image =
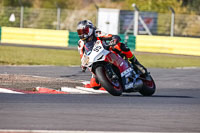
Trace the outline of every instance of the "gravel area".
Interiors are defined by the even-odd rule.
[[[32,76],[25,75],[9,74],[0,74],[0,88],[9,88],[13,89],[29,91],[33,90],[37,87],[45,87],[55,89],[60,89],[60,88],[65,86],[69,87],[82,86],[84,85],[79,81],[71,80],[72,79],[60,78],[52,78],[48,77]]]

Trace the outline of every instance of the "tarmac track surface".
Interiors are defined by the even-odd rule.
[[[66,94],[68,95],[28,94],[23,95],[11,94],[0,94],[0,129],[40,130],[53,130],[98,131],[141,131],[155,132],[153,131],[162,132],[200,132],[200,81],[199,83],[200,75],[200,69],[149,69],[157,84],[157,90],[154,96],[150,97],[144,97],[136,93],[125,94],[119,97],[115,97],[108,94],[94,95],[74,95]],[[42,76],[46,77],[67,78],[79,80],[89,80],[90,76],[89,72],[84,73],[80,73],[80,67],[64,67],[42,66],[24,67],[0,66],[0,74],[18,74]]]

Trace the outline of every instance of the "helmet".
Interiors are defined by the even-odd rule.
[[[79,37],[81,40],[85,40],[90,37],[93,33],[94,29],[95,29],[91,21],[89,20],[82,20],[84,21],[80,21],[77,26],[77,32],[79,36]]]

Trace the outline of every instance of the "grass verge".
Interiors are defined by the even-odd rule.
[[[77,50],[68,50],[37,48],[22,47],[6,46],[0,46],[0,65],[52,65],[63,66],[80,65],[80,58],[79,54]],[[136,54],[135,54],[138,59],[143,65],[147,67],[158,68],[167,68],[186,67],[200,67],[200,57],[192,56],[169,55],[167,54],[160,54],[144,53],[140,53],[136,52]]]
[[[56,65],[61,66],[78,65],[80,64],[80,60],[79,53],[75,50],[58,50],[54,49],[36,48],[22,47],[4,46],[0,46],[0,64],[3,65]]]

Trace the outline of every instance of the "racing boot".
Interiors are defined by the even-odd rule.
[[[94,89],[98,90],[101,86],[97,80],[96,78],[92,77],[90,81],[90,86]]]
[[[92,88],[96,90],[100,89],[101,87],[101,86],[98,82],[95,77],[92,77],[89,84],[87,84],[83,87],[90,88]]]
[[[148,76],[148,72],[146,68],[141,64],[139,62],[136,58],[135,56],[131,56],[133,57],[129,58],[129,60],[132,64],[134,67],[135,68],[140,71],[140,72],[146,76]]]

